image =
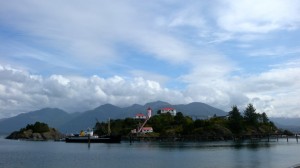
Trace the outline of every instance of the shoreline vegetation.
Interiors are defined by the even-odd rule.
[[[182,112],[178,112],[175,117],[169,113],[163,114],[155,115],[149,119],[145,127],[152,127],[155,132],[132,134],[131,130],[140,126],[144,121],[144,119],[135,119],[131,118],[112,120],[110,122],[111,132],[122,136],[124,140],[142,140],[149,141],[147,140],[160,141],[204,141],[227,140],[233,140],[256,139],[266,138],[282,136],[282,135],[289,136],[293,135],[293,133],[287,130],[278,129],[273,122],[269,120],[266,113],[257,113],[252,104],[249,104],[242,114],[236,106],[232,106],[232,109],[227,116],[214,116],[208,119],[198,119],[194,120],[189,116],[184,116]],[[107,131],[103,128],[107,128],[107,123],[102,122],[102,123],[97,122],[95,126],[95,134],[103,134]]]
[[[64,138],[64,135],[54,128],[50,128],[47,124],[41,122],[37,122],[34,124],[28,124],[25,128],[21,128],[19,131],[15,131],[10,134],[10,135],[5,138],[8,139],[13,139],[17,140],[21,139],[22,140],[41,141],[55,140],[59,140]]]
[[[98,135],[106,135],[109,131],[113,135],[117,135],[122,137],[122,140],[129,141],[199,141],[210,141],[233,140],[258,139],[282,136],[282,135],[289,136],[293,135],[293,133],[287,130],[278,129],[273,122],[269,120],[266,113],[257,113],[252,104],[249,104],[242,114],[236,106],[232,106],[231,110],[227,116],[214,116],[208,119],[197,119],[193,120],[190,116],[184,116],[182,112],[178,112],[174,117],[170,113],[162,114],[158,114],[151,117],[148,121],[145,127],[152,127],[154,131],[147,133],[131,133],[131,130],[140,127],[144,120],[145,119],[137,119],[131,118],[110,120],[110,123],[100,122],[95,123],[94,133]],[[58,140],[63,139],[66,135],[61,134],[57,129],[51,128],[45,123],[37,122],[34,124],[28,124],[26,127],[12,133],[6,138],[9,139],[19,139],[39,141],[50,140]]]

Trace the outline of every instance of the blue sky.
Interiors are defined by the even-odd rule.
[[[142,104],[152,101],[161,100],[176,104],[182,104],[199,101],[227,111],[236,104],[242,111],[248,103],[253,103],[258,112],[265,112],[270,116],[300,117],[300,83],[300,2],[296,0],[245,0],[233,1],[229,0],[195,1],[120,1],[112,3],[104,0],[72,1],[48,1],[25,0],[21,1],[0,1],[0,118],[9,117],[25,112],[45,107],[57,107],[70,112],[89,110],[103,104],[108,103],[120,106],[128,106],[135,103]]]

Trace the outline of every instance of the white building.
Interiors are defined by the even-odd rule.
[[[141,133],[152,133],[153,132],[153,128],[151,127],[144,127],[141,129]],[[132,134],[137,133],[137,129],[133,129],[132,131],[131,129],[131,133],[134,133]]]
[[[176,112],[177,114],[176,109],[172,108],[162,108],[161,110],[161,114],[170,113],[172,116],[176,116]]]
[[[135,119],[146,119],[146,116],[144,114],[140,113],[139,113],[135,115]]]
[[[153,128],[151,127],[142,127],[144,128],[140,131],[143,133],[152,133],[153,132]]]

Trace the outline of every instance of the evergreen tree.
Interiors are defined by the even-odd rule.
[[[228,116],[229,123],[229,127],[234,134],[240,134],[242,132],[243,126],[242,121],[243,123],[243,118],[236,105],[232,106],[232,110],[229,113],[229,118]]]
[[[262,122],[265,124],[269,122],[269,120],[265,112],[263,112],[261,116],[262,118]]]
[[[241,121],[242,119],[241,112],[240,114],[239,110],[235,104],[233,107],[232,105],[232,109],[229,113],[228,119],[230,120]]]
[[[174,118],[175,125],[176,124],[184,124],[185,123],[185,119],[184,115],[180,112],[178,112]]]
[[[41,122],[37,122],[34,124],[28,124],[24,130],[29,130],[30,128],[33,132],[34,133],[41,133],[48,132],[50,129],[47,124]]]
[[[254,126],[257,126],[258,122],[258,113],[257,115],[256,110],[252,104],[250,103],[247,107],[244,112],[244,118],[247,124]]]

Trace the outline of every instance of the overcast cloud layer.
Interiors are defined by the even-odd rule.
[[[142,104],[153,101],[161,100],[176,104],[188,103],[196,101],[203,102],[223,110],[230,110],[232,105],[238,105],[242,111],[248,103],[253,103],[258,112],[265,112],[270,116],[300,117],[300,0],[248,0],[232,1],[228,0],[196,1],[120,1],[111,3],[110,1],[48,1],[25,0],[21,1],[0,1],[0,118],[9,117],[25,112],[46,107],[56,107],[72,112],[88,110],[106,103],[122,106],[128,106],[135,103]]]

